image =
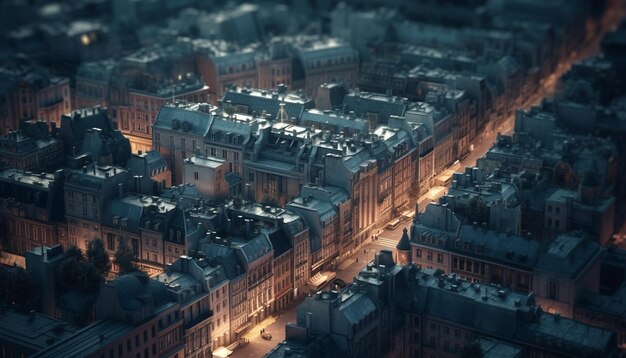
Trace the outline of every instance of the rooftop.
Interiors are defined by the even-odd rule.
[[[226,161],[222,159],[214,157],[208,157],[196,155],[191,157],[184,159],[184,162],[198,166],[214,169],[216,169],[223,165]]]
[[[32,356],[41,358],[46,357],[54,358],[59,357],[77,358],[87,356],[96,352],[103,346],[115,342],[131,333],[135,328],[133,325],[112,320],[100,320],[86,327],[60,342],[44,350],[37,353]]]
[[[24,171],[16,169],[7,169],[0,172],[0,181],[4,181],[9,182],[18,183],[22,185],[28,185],[39,189],[48,188],[53,184],[55,179],[54,174],[44,173],[35,173],[28,171]]]
[[[0,340],[7,342],[11,342],[16,345],[27,347],[34,352],[41,350],[55,343],[63,340],[74,334],[78,329],[61,320],[38,313],[23,314],[11,311],[7,311],[0,315]]]

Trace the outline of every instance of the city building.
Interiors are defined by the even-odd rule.
[[[305,94],[314,98],[320,85],[337,81],[342,81],[347,87],[351,87],[357,82],[359,57],[357,52],[349,43],[337,38],[312,35],[281,36],[276,42],[282,44],[289,55],[293,58],[292,71],[292,88],[297,89],[302,89]]]
[[[239,113],[251,115],[273,120],[284,121],[288,121],[295,124],[300,120],[306,110],[314,108],[315,104],[311,99],[300,94],[287,92],[287,87],[283,84],[276,86],[274,91],[270,91],[257,89],[237,88],[232,88],[225,93],[222,102],[225,111],[233,113]]]
[[[47,347],[33,356],[41,357],[78,356],[86,357],[117,356],[183,356],[185,347],[184,321],[181,315],[181,305],[174,294],[169,291],[166,285],[150,278],[145,273],[129,273],[104,284],[101,289],[96,304],[96,317],[97,321],[56,344]]]
[[[249,183],[256,202],[268,201],[283,205],[299,194],[302,185],[309,183],[311,176],[309,163],[313,154],[314,141],[323,134],[319,129],[312,129],[282,122],[273,124],[269,127],[263,128],[254,146],[247,146],[244,155],[243,172],[244,182]]]
[[[67,237],[60,242],[65,248],[72,244],[84,251],[88,248],[88,242],[96,238],[103,239],[101,225],[104,211],[111,199],[122,195],[130,180],[128,173],[125,169],[118,167],[102,167],[92,164],[81,169],[72,170],[67,174],[63,189],[65,209],[65,221],[67,225]]]
[[[205,276],[206,270],[190,257],[182,256],[178,260],[167,266],[167,270],[156,277],[159,282],[163,283],[174,296],[180,305],[180,312],[183,322],[185,353],[184,357],[203,357],[211,355],[212,348],[212,338],[216,337],[211,328],[215,325],[213,316],[220,313],[221,301],[213,302],[214,294],[222,292],[225,300],[229,299],[226,293],[227,284],[223,284],[224,277],[222,272],[221,281],[215,277]]]
[[[308,293],[307,285],[311,274],[311,227],[306,218],[288,206],[281,208],[256,204],[245,201],[241,204],[234,202],[228,206],[228,219],[233,233],[244,233],[246,226],[251,228],[258,227],[267,230],[274,252],[274,291],[276,297],[272,308],[274,312],[279,312],[287,307],[296,299]],[[243,220],[243,225],[235,224]]]
[[[183,160],[182,171],[182,182],[195,185],[199,193],[203,196],[210,199],[218,201],[233,197],[236,193],[240,192],[239,187],[232,187],[226,178],[231,172],[231,164],[222,159],[211,157],[205,157],[198,154]],[[242,183],[239,179],[238,184]]]
[[[522,218],[521,200],[516,186],[501,180],[488,178],[482,170],[476,167],[466,167],[464,173],[453,173],[447,195],[442,196],[440,201],[449,205],[451,210],[473,222],[480,224],[486,223],[489,229],[496,231],[520,235]]]
[[[134,154],[140,150],[146,152],[153,148],[153,127],[160,109],[168,102],[179,101],[197,103],[209,103],[209,88],[198,78],[191,74],[186,74],[183,79],[182,74],[172,83],[157,83],[151,82],[146,86],[129,87],[128,92],[128,106],[117,106],[117,120],[119,129],[131,141],[131,149]]]
[[[105,109],[101,107],[93,107],[75,111],[60,117],[61,122],[59,132],[59,138],[63,141],[65,154],[71,158],[74,158],[84,154],[88,154],[91,160],[100,162],[104,165],[113,165],[124,166],[129,158],[131,153],[129,140],[119,131],[114,129],[112,125],[109,117]]]
[[[171,186],[171,172],[166,163],[165,160],[157,150],[152,150],[144,153],[140,151],[136,154],[132,154],[126,166],[133,177],[137,176],[142,177],[139,179],[142,190],[140,192],[145,189],[146,193],[152,191],[153,194],[158,195],[162,190]]]
[[[351,202],[346,192],[341,188],[329,186],[318,186],[304,185],[298,196],[288,203],[285,207],[300,215],[309,227],[310,249],[310,271],[313,275],[325,268],[334,269],[340,261],[347,257],[344,247],[350,245],[352,240],[351,213]]]
[[[355,116],[366,119],[369,123],[371,129],[375,128],[380,124],[387,124],[391,115],[403,117],[409,104],[406,98],[403,98],[359,91],[354,91],[346,94],[343,100],[343,106],[342,110],[346,113],[354,112]]]
[[[11,168],[36,171],[51,171],[56,169],[64,162],[64,147],[62,142],[48,131],[48,127],[45,122],[41,121],[30,124],[23,121],[23,126],[36,126],[42,131],[34,130],[14,130],[5,135],[0,138],[0,161]]]
[[[212,233],[200,244],[197,252],[207,258],[212,258],[223,265],[230,281],[230,311],[229,315],[230,323],[230,342],[238,339],[253,325],[257,324],[271,314],[271,308],[275,298],[274,285],[274,272],[273,268],[274,258],[273,248],[267,233],[260,233],[249,225],[244,230],[243,237],[227,236],[222,238]],[[239,222],[233,225],[241,225]]]
[[[535,295],[519,293],[494,285],[474,283],[463,280],[454,274],[447,275],[438,270],[396,265],[390,251],[383,250],[359,272],[350,285],[340,291],[321,291],[305,300],[297,309],[297,321],[286,325],[286,340],[269,353],[267,357],[280,357],[290,355],[293,346],[295,353],[309,354],[321,341],[332,340],[322,352],[339,356],[354,356],[376,357],[392,352],[401,356],[457,356],[466,345],[477,342],[485,356],[511,357],[532,356],[578,357],[582,355],[600,357],[613,357],[618,354],[616,337],[613,332],[543,311],[535,301]]]
[[[30,356],[41,350],[46,348],[75,334],[78,329],[64,321],[36,312],[32,312],[28,314],[7,311],[0,314],[0,351],[2,351],[4,356],[11,357]]]
[[[183,174],[182,169],[183,160],[193,155],[198,151],[200,154],[205,153],[205,137],[208,132],[213,120],[215,108],[207,104],[183,105],[170,104],[160,107],[159,111],[153,126],[152,139],[154,149],[158,151],[165,160],[171,172],[171,183],[174,185],[182,183]]]
[[[54,122],[59,128],[61,116],[71,110],[70,79],[51,74],[49,70],[35,65],[24,59],[15,59],[5,62],[0,68],[0,75],[3,85],[0,95],[0,132],[5,135],[11,130],[19,129],[21,121],[28,120],[43,120],[50,126]]]
[[[600,259],[604,250],[591,240],[589,236],[581,232],[571,232],[562,234],[544,246],[539,241],[495,231],[476,225],[461,224],[459,219],[446,204],[430,204],[423,213],[418,215],[411,228],[411,241],[413,262],[423,268],[439,269],[446,274],[453,274],[470,282],[479,282],[499,285],[517,292],[534,292],[536,301],[546,310],[552,313],[558,313],[565,317],[573,317],[575,305],[582,291],[599,292]]]
[[[103,61],[85,62],[78,68],[76,75],[75,95],[75,102],[72,109],[79,109],[100,106],[105,108],[108,107],[110,83],[115,71],[116,62],[113,60],[101,60]]]
[[[62,169],[53,174],[27,172],[22,170],[14,169],[7,169],[0,172],[0,223],[3,228],[2,233],[2,248],[10,253],[23,256],[28,251],[42,245],[53,246],[66,239],[64,195],[65,174]]]

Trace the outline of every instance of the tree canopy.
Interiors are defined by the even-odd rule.
[[[135,255],[131,246],[127,244],[127,240],[120,240],[115,256],[114,262],[119,268],[121,274],[132,272],[136,270],[133,264],[135,260]]]
[[[39,291],[37,288],[36,280],[24,269],[16,266],[8,268],[4,267],[0,267],[0,304],[4,307],[13,308],[17,311],[25,313],[38,308],[39,300]]]
[[[83,256],[82,251],[75,246],[70,246],[65,250],[62,261],[57,268],[55,273],[56,289],[56,294],[61,295],[77,289],[89,294],[98,292],[99,288],[110,268],[109,258],[100,239],[94,239],[88,243],[87,257]]]

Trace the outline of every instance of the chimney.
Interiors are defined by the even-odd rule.
[[[135,177],[134,175],[135,185],[135,191],[136,193],[140,193],[141,191],[141,182],[142,176],[140,175],[136,175]]]
[[[248,236],[252,234],[251,229],[251,219],[245,219],[245,230],[246,236]]]
[[[118,196],[120,199],[123,195],[123,183],[118,183]]]

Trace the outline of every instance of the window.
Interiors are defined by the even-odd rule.
[[[198,172],[194,172],[194,180],[198,181],[199,179],[199,174]]]
[[[422,250],[420,249],[416,249],[416,256],[417,258],[421,258],[422,256]]]
[[[433,252],[431,251],[427,251],[427,258],[430,262],[431,261],[433,260]]]
[[[554,281],[555,280],[550,280],[548,283],[548,297],[549,299],[558,300],[559,296],[558,293],[558,282]]]
[[[227,150],[222,150],[222,157],[225,159],[227,159]]]
[[[443,254],[437,254],[437,262],[439,263],[443,263]]]
[[[254,173],[249,173],[249,178],[247,179],[251,182],[254,182]]]
[[[107,250],[112,251],[116,250],[115,249],[115,238],[114,234],[110,233],[107,233]]]

